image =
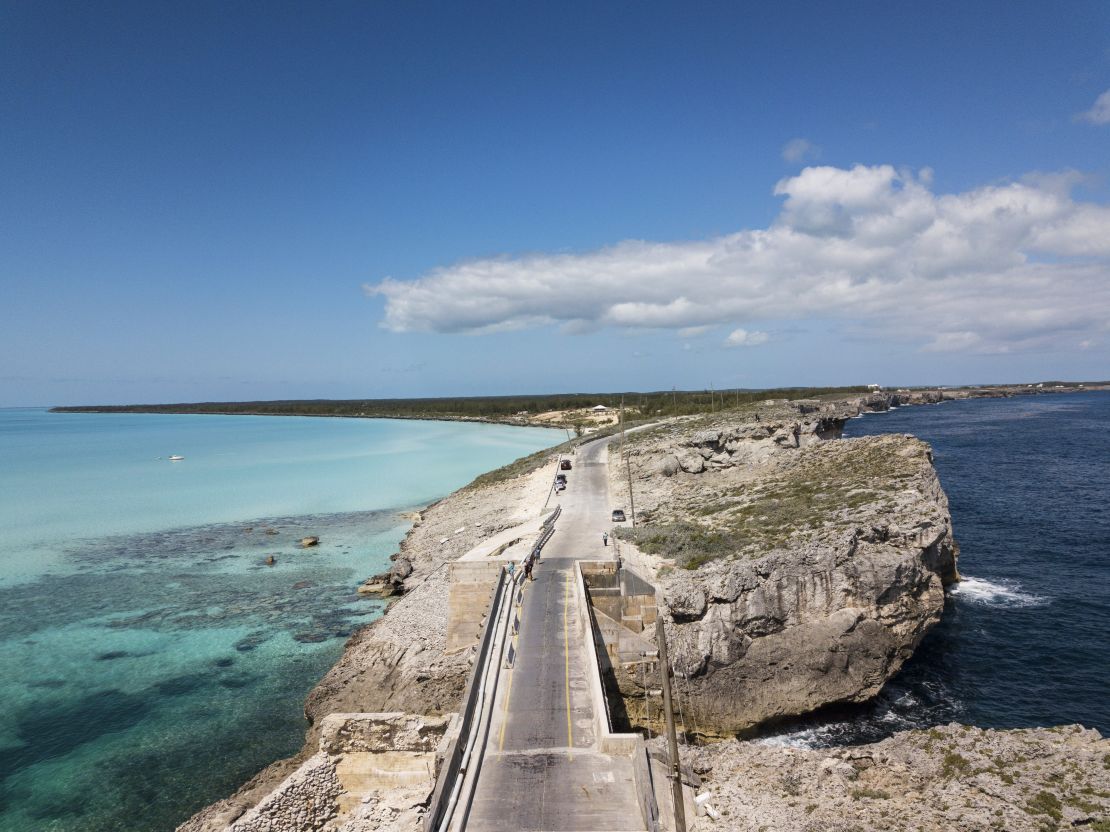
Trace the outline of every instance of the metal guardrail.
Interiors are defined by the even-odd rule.
[[[545,529],[554,525],[554,524],[562,513],[562,505],[558,505],[554,511],[543,521],[542,528]]]
[[[512,575],[503,567],[499,574],[498,583],[481,633],[473,667],[464,693],[460,729],[446,755],[446,761],[437,780],[424,821],[424,832],[440,832],[451,825],[462,782],[471,771],[469,763],[471,752],[476,753],[477,764],[472,767],[475,777],[480,768],[482,749],[475,744],[485,740],[476,736],[484,725],[488,734],[490,715],[484,713],[487,698],[491,708],[503,659],[507,668],[512,668],[517,653],[511,638],[519,632],[520,623],[519,612],[513,611],[522,601],[523,570]],[[561,513],[561,505],[544,522],[541,534],[528,557],[537,560],[543,547],[555,532],[555,521]],[[465,819],[474,785],[472,782],[463,811]],[[493,680],[487,697],[485,682],[492,670]]]
[[[497,614],[506,595],[516,583],[504,568],[499,574],[497,587],[490,605],[490,609],[483,627],[473,667],[464,692],[459,731],[445,757],[445,762],[432,795],[424,821],[425,832],[436,832],[448,811],[457,782],[463,774],[463,761],[477,725],[482,688],[481,680],[487,671],[496,629]]]

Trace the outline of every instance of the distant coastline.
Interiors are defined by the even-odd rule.
[[[532,396],[454,397],[400,399],[296,400],[110,405],[55,406],[50,413],[138,413],[143,414],[287,416],[454,421],[555,428],[592,427],[584,415],[597,406],[616,415],[622,408],[628,412],[626,421],[700,414],[770,399],[835,399],[879,394],[895,405],[931,402],[935,399],[994,398],[1081,392],[1110,389],[1110,381],[1071,382],[1049,381],[1031,383],[951,387],[910,387],[877,389],[867,386],[804,388],[795,387],[752,390],[659,391],[644,393],[549,394]]]

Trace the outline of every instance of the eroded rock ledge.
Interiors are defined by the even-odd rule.
[[[908,435],[891,435],[839,441],[843,421],[853,410],[843,402],[770,403],[747,410],[648,431],[628,438],[629,465],[610,465],[612,493],[627,494],[629,469],[640,523],[620,536],[649,555],[662,556],[652,564],[666,611],[666,628],[673,661],[692,720],[705,737],[736,735],[781,718],[806,713],[831,703],[863,701],[875,695],[939,619],[944,606],[944,585],[956,579],[956,550],[947,503],[926,444]],[[632,701],[641,694],[629,678],[624,691]]]

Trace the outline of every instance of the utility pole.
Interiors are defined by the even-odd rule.
[[[625,459],[628,482],[630,506],[632,527],[635,527],[636,523],[636,518],[632,482],[630,467],[630,458],[626,454]]]
[[[665,716],[672,784],[672,798],[674,809],[676,832],[686,832],[686,828],[680,766],[672,702],[670,679],[670,670],[663,619],[660,615],[656,621],[656,636],[662,682],[664,716]]]
[[[623,415],[624,403],[624,396],[622,393],[619,414],[619,421],[621,433],[621,442],[620,451],[622,455],[624,455],[625,447],[625,427]]]
[[[625,424],[623,416],[624,402],[624,397],[622,394],[620,412],[621,438],[621,453],[626,464],[626,471],[628,483],[631,519],[632,525],[635,528],[635,512],[630,465],[630,459],[625,446]]]

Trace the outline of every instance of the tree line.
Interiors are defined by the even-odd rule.
[[[771,398],[795,399],[834,395],[854,395],[868,392],[865,386],[848,387],[793,387],[789,388],[598,393],[580,393],[496,396],[328,400],[277,400],[265,401],[73,406],[52,408],[57,412],[146,413],[329,416],[376,418],[425,418],[521,420],[542,412],[591,408],[599,404],[615,410],[622,405],[643,417],[689,415],[728,409]]]

